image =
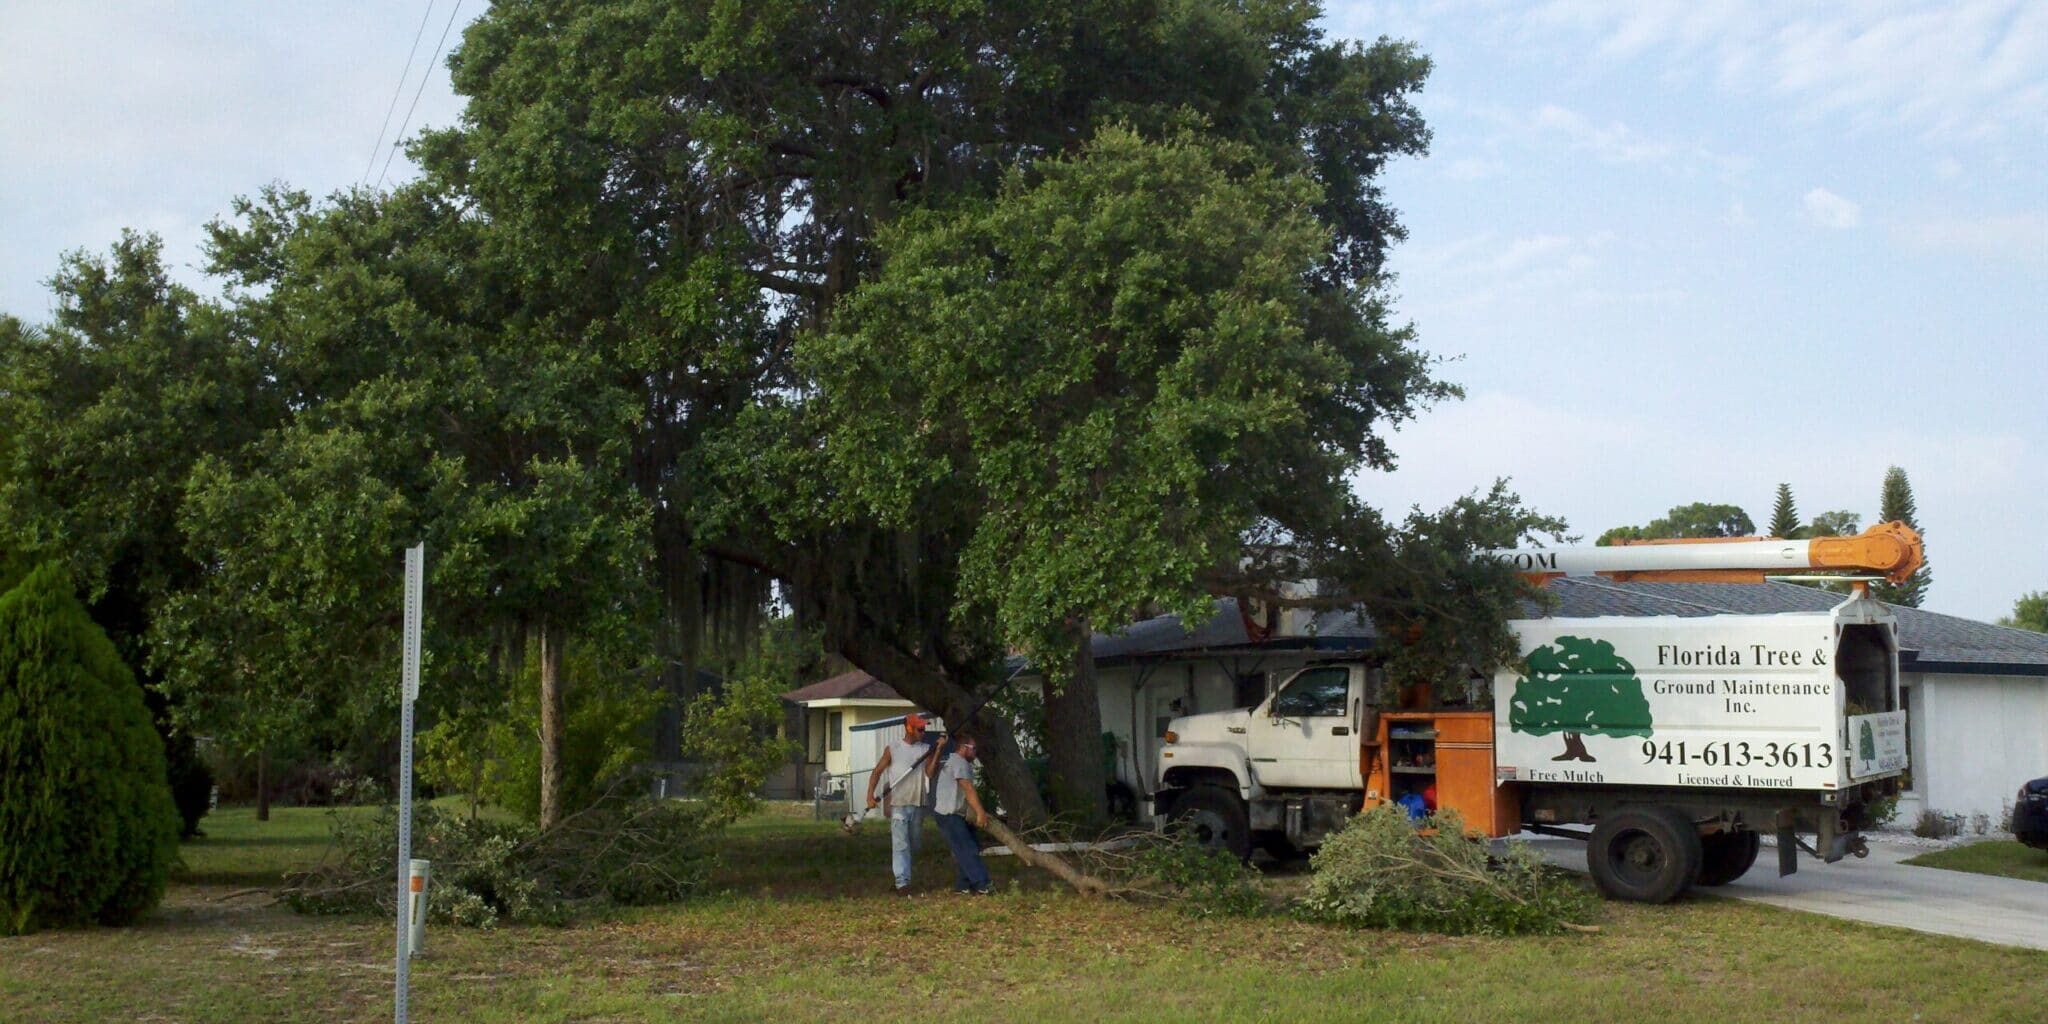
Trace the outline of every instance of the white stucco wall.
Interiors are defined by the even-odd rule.
[[[1913,789],[1902,803],[1898,824],[1909,827],[1922,808],[1949,814],[1989,814],[1996,823],[2022,782],[2048,774],[2048,678],[2021,676],[1982,676],[1908,673],[1901,679],[1909,688]]]

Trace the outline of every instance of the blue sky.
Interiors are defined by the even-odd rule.
[[[1561,0],[1547,3],[1332,3],[1328,23],[1335,35],[1409,38],[1436,62],[1420,104],[1436,134],[1431,155],[1395,165],[1385,183],[1411,234],[1394,258],[1398,309],[1469,397],[1430,412],[1397,435],[1402,469],[1357,484],[1382,506],[1437,505],[1499,477],[1588,536],[1696,499],[1737,503],[1765,520],[1777,482],[1791,482],[1804,514],[1839,508],[1874,516],[1884,468],[1897,463],[1911,474],[1936,578],[1928,607],[1988,620],[2024,591],[2047,588],[2048,448],[2048,3],[1832,4]],[[426,5],[418,0],[302,6],[244,2],[47,4],[0,0],[0,132],[13,143],[0,167],[0,309],[34,320],[49,315],[45,280],[66,248],[104,248],[124,225],[156,231],[194,282],[201,228],[235,196],[277,179],[320,193],[360,182]],[[413,124],[449,124],[459,109],[436,65]],[[398,109],[401,116],[453,3],[438,0]],[[484,5],[467,0],[455,31]]]

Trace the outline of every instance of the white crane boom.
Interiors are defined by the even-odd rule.
[[[1544,580],[1565,576],[1602,576],[1618,580],[1705,582],[1761,582],[1766,575],[1818,571],[1851,572],[1882,576],[1893,583],[1904,582],[1923,562],[1923,547],[1918,533],[1900,521],[1873,526],[1860,535],[1799,540],[1744,538],[1722,538],[1631,542],[1610,546],[1580,546],[1540,549],[1506,549],[1490,552],[1529,576]]]

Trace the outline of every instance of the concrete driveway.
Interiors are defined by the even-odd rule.
[[[1776,849],[1766,846],[1753,869],[1734,884],[1699,891],[1836,917],[2027,948],[2048,949],[2048,883],[1905,865],[1900,862],[1927,850],[1873,842],[1868,859],[1849,858],[1830,866],[1803,855],[1798,873],[1781,879],[1776,873]],[[1586,871],[1584,844],[1573,840],[1524,836],[1549,862],[1580,872]]]

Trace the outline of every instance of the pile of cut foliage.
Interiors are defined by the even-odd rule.
[[[1351,926],[1465,934],[1546,934],[1583,927],[1598,904],[1586,887],[1547,868],[1533,849],[1512,841],[1500,852],[1467,838],[1464,824],[1456,812],[1440,811],[1416,823],[1395,805],[1384,805],[1353,818],[1344,830],[1329,838],[1312,858],[1313,879],[1299,907],[1307,917]]]
[[[580,908],[608,905],[645,905],[679,900],[702,892],[708,883],[718,828],[698,804],[641,800],[604,802],[576,814],[545,832],[528,823],[452,814],[429,805],[417,808],[412,854],[433,863],[427,914],[434,921],[482,927],[505,923],[561,923]],[[396,903],[397,816],[389,806],[376,816],[335,816],[335,844],[321,865],[291,877],[281,894],[286,903],[302,913],[391,913]]]

